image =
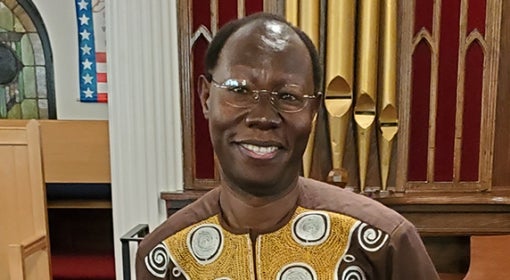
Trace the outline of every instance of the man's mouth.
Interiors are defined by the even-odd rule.
[[[278,149],[278,147],[274,146],[260,146],[249,144],[241,144],[241,146],[248,150],[261,155],[272,153]]]
[[[239,145],[246,150],[251,157],[261,159],[269,159],[274,157],[278,148],[277,146],[260,146],[251,144],[243,143]]]

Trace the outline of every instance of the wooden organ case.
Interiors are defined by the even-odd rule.
[[[376,199],[399,212],[416,225],[434,261],[439,272],[455,275],[465,275],[469,264],[469,237],[473,235],[508,234],[510,230],[510,75],[510,2],[501,0],[364,0],[278,1],[208,0],[179,1],[182,112],[183,120],[185,184],[183,193],[162,193],[161,197],[166,201],[169,215],[220,183],[205,120],[202,115],[195,86],[198,77],[202,72],[205,49],[218,28],[228,20],[263,10],[281,14],[307,32],[318,49],[324,68],[325,105],[319,112],[304,160],[303,175],[324,181],[331,181],[331,171],[345,170],[349,178],[342,178],[347,187]]]

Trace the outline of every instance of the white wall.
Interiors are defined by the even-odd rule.
[[[106,19],[108,48],[109,94],[110,153],[111,161],[113,217],[117,279],[121,279],[121,258],[119,237],[137,224],[149,224],[151,231],[166,218],[166,207],[159,197],[161,191],[171,191],[182,190],[183,183],[182,150],[182,135],[181,130],[177,22],[176,1],[110,0],[106,0]]]
[[[74,6],[74,0],[32,0],[39,11],[46,27],[51,44],[54,62],[55,85],[56,96],[57,114],[57,119],[80,119],[103,120],[108,119],[108,105],[103,103],[85,103],[79,102],[78,44],[76,14]]]

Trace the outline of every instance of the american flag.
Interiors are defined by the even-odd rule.
[[[75,0],[75,4],[77,20],[78,33],[80,89],[80,101],[85,102],[107,102],[107,95],[108,91],[107,82],[105,21],[104,16],[104,0]]]

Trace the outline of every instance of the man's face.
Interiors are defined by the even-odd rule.
[[[201,97],[205,115],[209,122],[209,128],[214,149],[222,170],[222,180],[230,186],[258,196],[277,194],[289,187],[298,176],[301,166],[301,158],[307,142],[313,117],[316,112],[318,101],[310,98],[302,111],[290,113],[278,111],[271,103],[268,94],[261,94],[259,102],[248,108],[235,107],[226,102],[225,94],[228,89],[217,87],[203,80]],[[307,48],[292,29],[281,23],[273,21],[251,23],[235,32],[227,41],[222,50],[216,68],[211,72],[213,80],[221,84],[230,79],[238,81],[246,81],[249,88],[253,90],[274,90],[290,84],[304,94],[314,95],[313,76],[310,57]]]

